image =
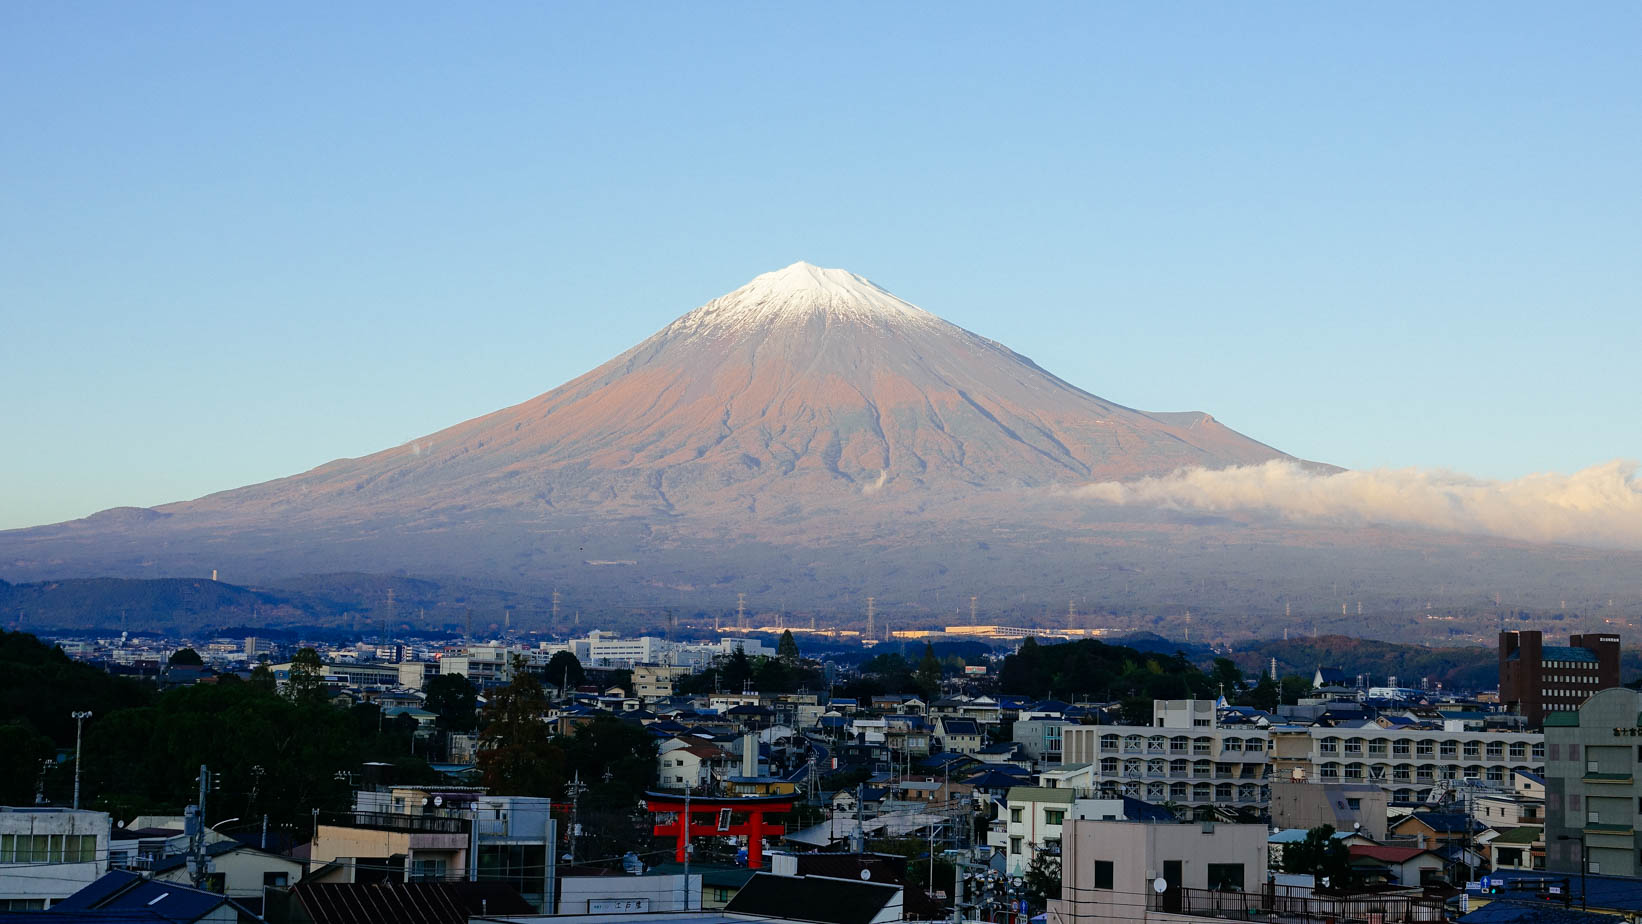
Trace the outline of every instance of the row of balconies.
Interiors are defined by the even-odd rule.
[[[1455,759],[1497,761],[1510,760],[1544,760],[1543,747],[1515,747],[1511,748],[1463,750],[1456,747],[1396,747],[1387,748],[1337,747],[1320,741],[1314,753],[1324,758],[1344,757],[1351,758],[1396,758]]]
[[[1188,744],[1186,739],[1176,739],[1165,744],[1155,740],[1143,742],[1135,739],[1126,739],[1120,742],[1114,742],[1108,738],[1100,741],[1098,746],[1100,753],[1110,754],[1159,755],[1207,754],[1218,749],[1222,753],[1236,753],[1245,752],[1262,755],[1267,749],[1265,739],[1222,739],[1217,742],[1213,739],[1194,739]],[[1231,740],[1237,740],[1237,745],[1231,745]]]
[[[1221,780],[1258,779],[1264,777],[1263,767],[1245,767],[1239,768],[1242,772],[1220,769],[1212,771],[1197,769],[1186,771],[1172,769],[1158,770],[1151,768],[1125,768],[1114,771],[1101,771],[1100,776],[1107,777],[1121,777],[1127,779],[1217,779]]]
[[[1120,788],[1108,783],[1102,789],[1103,798],[1127,795],[1153,802],[1166,801],[1187,804],[1256,804],[1268,802],[1270,797],[1268,787],[1244,784],[1234,787],[1223,784],[1212,788],[1198,784],[1164,784],[1152,783],[1142,784],[1130,783]]]

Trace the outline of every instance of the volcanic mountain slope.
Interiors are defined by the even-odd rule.
[[[1009,349],[929,314],[852,273],[796,262],[693,310],[637,346],[585,375],[534,399],[367,457],[334,462],[300,475],[160,509],[173,513],[315,517],[460,508],[639,514],[794,512],[860,494],[943,494],[1079,483],[1169,472],[1183,466],[1217,467],[1286,457],[1197,413],[1147,414],[1078,390]]]
[[[218,568],[227,582],[278,588],[292,576],[345,572],[427,578],[475,592],[439,592],[444,604],[561,591],[590,613],[653,613],[655,607],[709,610],[748,592],[753,605],[855,615],[870,594],[884,619],[952,614],[956,602],[977,594],[1004,621],[1105,605],[1154,614],[1183,606],[1266,624],[1276,600],[1322,601],[1321,613],[1342,612],[1341,592],[1381,592],[1398,611],[1503,592],[1511,599],[1561,601],[1561,587],[1599,588],[1606,597],[1642,590],[1642,555],[1500,542],[1410,529],[1303,527],[1256,513],[1213,514],[1082,501],[1062,488],[1201,466],[1211,468],[1289,458],[1198,413],[1150,414],[1112,403],[1062,381],[1006,347],[952,325],[849,273],[799,263],[766,275],[683,316],[626,353],[540,397],[368,457],[340,460],[291,477],[153,509],[123,508],[56,525],[0,533],[0,579],[23,583],[90,577],[203,577]]]

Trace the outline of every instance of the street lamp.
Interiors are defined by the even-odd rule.
[[[81,769],[81,746],[83,721],[92,717],[93,713],[88,710],[85,711],[72,711],[71,716],[76,722],[75,771],[72,804],[72,808],[77,810],[79,805]]]
[[[1582,833],[1576,837],[1568,835],[1558,835],[1556,839],[1560,841],[1567,841],[1576,840],[1580,843],[1581,875],[1581,904],[1582,910],[1588,910],[1587,893],[1586,887],[1587,883],[1588,860],[1587,855],[1588,849],[1584,834]]]

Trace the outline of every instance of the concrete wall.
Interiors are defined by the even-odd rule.
[[[591,914],[602,901],[637,902],[631,911],[666,912],[699,910],[701,906],[701,875],[693,874],[688,877],[688,897],[685,891],[685,877],[681,874],[656,876],[566,876],[559,879],[557,914]]]
[[[1146,905],[1155,880],[1163,875],[1169,861],[1180,861],[1180,882],[1169,885],[1189,889],[1208,889],[1208,864],[1242,864],[1244,890],[1254,896],[1267,882],[1267,828],[1263,825],[1215,824],[1211,823],[1159,824],[1110,821],[1072,820],[1062,829],[1062,901],[1053,903],[1050,919],[1085,924],[1108,924],[1149,920]],[[1096,862],[1112,863],[1111,888],[1096,888]]]
[[[1298,782],[1274,780],[1271,784],[1271,818],[1274,827],[1311,829],[1323,825],[1328,825],[1341,832],[1357,831],[1377,841],[1384,841],[1389,795],[1377,786],[1366,784],[1332,784],[1317,782]]]
[[[110,820],[108,813],[57,808],[0,807],[0,883],[0,900],[37,903],[44,908],[76,892],[108,871]],[[43,860],[31,861],[42,848],[46,851]],[[66,862],[74,857],[90,857],[85,862]]]

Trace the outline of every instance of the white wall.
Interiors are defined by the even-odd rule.
[[[596,902],[635,900],[648,906],[645,910],[652,913],[699,910],[701,906],[701,875],[689,875],[687,902],[684,875],[652,876],[567,876],[559,879],[558,914],[591,914]]]

